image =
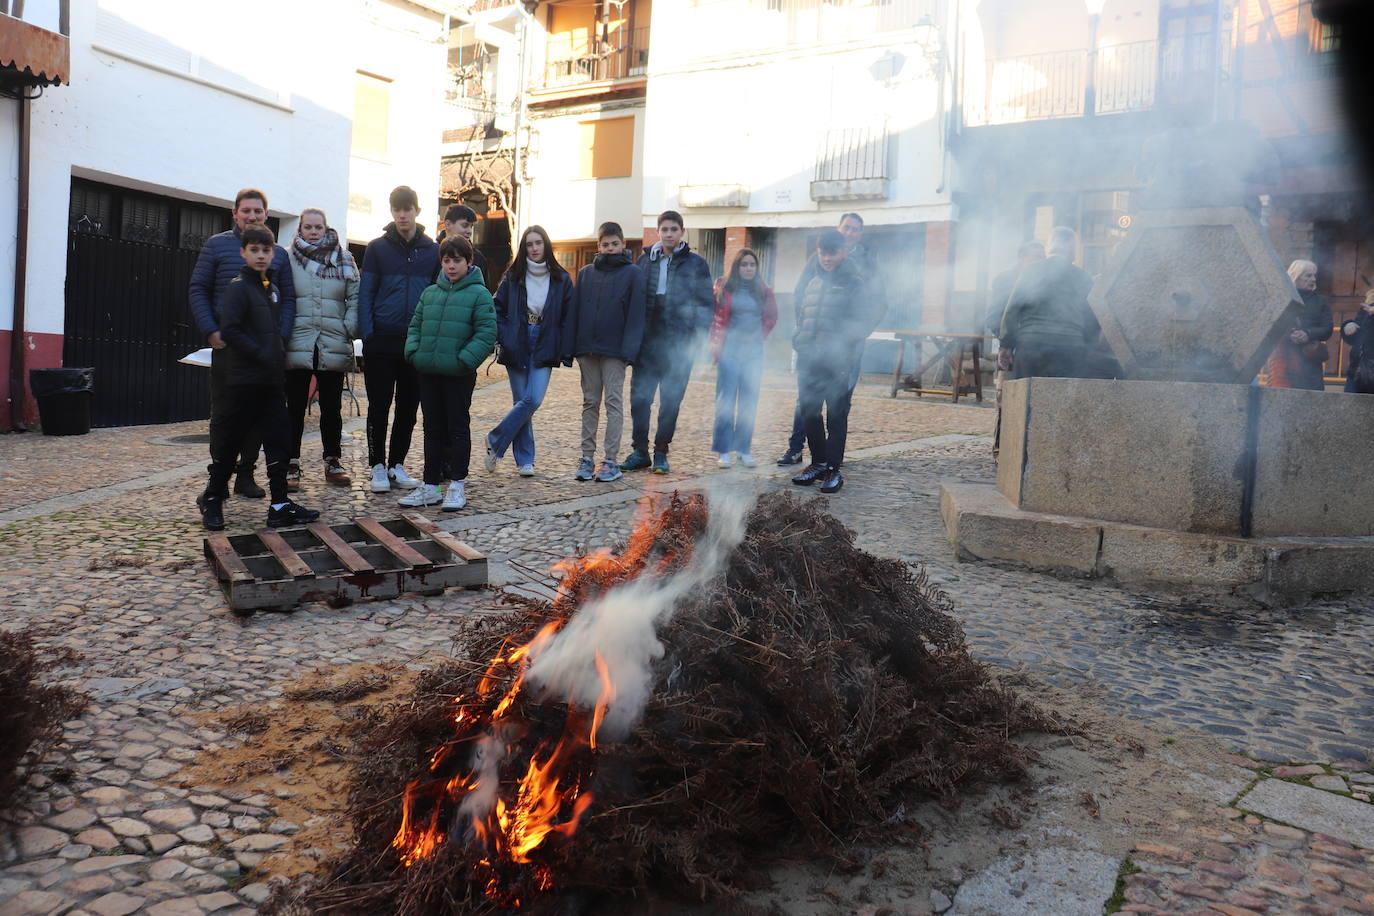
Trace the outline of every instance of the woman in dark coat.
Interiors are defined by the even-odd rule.
[[[486,437],[486,469],[491,472],[509,448],[521,476],[534,475],[535,447],[531,420],[545,396],[553,368],[559,364],[562,347],[560,328],[571,302],[573,286],[570,276],[554,257],[553,246],[546,231],[537,224],[525,230],[515,260],[502,279],[494,297],[498,323],[500,362],[506,366],[514,407]]]
[[[1327,299],[1316,292],[1318,267],[1311,260],[1295,260],[1289,266],[1288,273],[1302,297],[1302,306],[1297,316],[1294,329],[1278,345],[1268,364],[1270,386],[1324,391],[1324,364],[1327,351],[1324,343],[1333,335],[1333,316]]]
[[[1350,353],[1345,391],[1349,393],[1374,394],[1374,288],[1367,292],[1364,304],[1358,314],[1341,327],[1342,338],[1350,345]]]

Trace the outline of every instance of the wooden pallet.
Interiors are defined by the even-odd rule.
[[[341,607],[361,598],[392,598],[406,592],[435,595],[448,587],[477,587],[488,583],[486,558],[418,513],[404,513],[400,519],[385,521],[360,516],[349,523],[330,526],[319,521],[303,527],[279,530],[261,528],[252,534],[231,536],[215,533],[204,538],[204,550],[229,604],[236,613],[247,614],[260,609],[280,609],[311,601],[325,601]]]

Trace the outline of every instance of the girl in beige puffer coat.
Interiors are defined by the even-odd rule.
[[[299,489],[301,441],[311,381],[315,380],[318,397],[325,479],[332,484],[347,485],[352,481],[341,464],[342,396],[345,374],[353,367],[353,340],[357,335],[357,311],[359,272],[349,251],[318,208],[303,210],[299,227],[290,247],[290,263],[297,290],[297,309],[286,356],[286,389],[293,434],[288,489]]]

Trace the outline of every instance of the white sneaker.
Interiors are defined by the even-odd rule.
[[[746,468],[757,468],[757,462],[752,457],[750,453],[740,453],[738,457],[739,463]]]
[[[533,464],[526,464],[519,467],[519,475],[523,477],[534,477],[535,471]]]
[[[450,481],[441,506],[442,511],[457,511],[462,509],[468,504],[465,495],[465,481]]]
[[[486,451],[484,459],[484,468],[489,473],[494,471],[500,459],[494,450],[491,441],[491,437],[489,433],[485,440]]]
[[[414,479],[407,473],[402,464],[398,463],[391,468],[388,473],[391,481],[395,486],[404,489],[413,489],[421,486],[421,481]]]
[[[423,484],[414,489],[408,494],[398,500],[398,504],[404,507],[422,507],[439,504],[444,498],[443,493],[438,486],[430,484]]]
[[[370,488],[372,492],[379,493],[389,492],[391,489],[391,482],[385,466],[379,463],[373,466],[371,473],[371,477]]]
[[[718,463],[720,468],[729,468],[733,466],[733,457],[731,452],[722,452],[719,457]]]

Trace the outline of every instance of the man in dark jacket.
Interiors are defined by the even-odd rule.
[[[1013,352],[1013,378],[1046,377],[1083,377],[1087,366],[1088,345],[1098,338],[1101,329],[1086,300],[1093,284],[1090,275],[1072,263],[1077,247],[1077,234],[1068,227],[1057,227],[1051,233],[1046,260],[1027,267],[1009,301],[1001,326],[1000,346]]]
[[[622,467],[626,470],[651,469],[661,474],[669,471],[668,452],[697,351],[708,334],[714,315],[714,291],[709,267],[703,257],[691,251],[683,238],[683,219],[677,211],[666,211],[658,217],[659,240],[637,261],[644,274],[646,316],[644,340],[631,381],[632,452]],[[652,405],[656,393],[659,398],[658,422],[653,443],[653,457],[650,461],[648,438]]]
[[[320,514],[293,503],[287,495],[286,477],[292,433],[285,398],[285,349],[281,326],[281,294],[268,275],[275,248],[272,230],[259,224],[243,228],[241,253],[245,263],[220,296],[217,319],[223,346],[217,351],[223,385],[214,403],[216,417],[211,429],[209,482],[197,502],[204,526],[211,531],[224,529],[222,507],[229,477],[233,472],[240,445],[249,429],[259,429],[267,455],[267,472],[272,498],[266,521],[270,528],[314,522]]]
[[[1017,250],[1017,263],[996,276],[991,284],[987,303],[985,327],[988,334],[994,336],[999,335],[1004,314],[1012,293],[1017,289],[1021,277],[1029,267],[1046,259],[1045,245],[1033,239],[1023,243]]]
[[[435,281],[439,268],[439,248],[416,221],[420,208],[415,190],[401,185],[391,192],[389,201],[393,222],[385,227],[384,234],[367,245],[363,261],[358,303],[358,327],[363,341],[364,379],[368,400],[367,433],[372,492],[388,492],[394,487],[412,490],[421,484],[404,470],[404,462],[410,446],[420,400],[418,375],[404,359],[403,350],[410,321],[422,292]],[[395,413],[388,450],[387,429],[394,397]]]
[[[645,328],[644,276],[625,250],[623,231],[618,223],[606,222],[598,228],[598,254],[593,264],[582,267],[560,334],[565,362],[577,357],[582,387],[582,456],[574,480],[610,482],[622,476],[618,458],[624,420],[622,403],[625,371],[639,356]],[[598,469],[593,462],[602,398],[606,407],[603,461]]]
[[[868,300],[866,311],[869,321],[869,328],[865,338],[877,327],[886,311],[886,304],[881,274],[867,249],[862,244],[864,222],[860,214],[851,212],[842,215],[836,228],[844,240],[844,259],[858,270],[865,281]],[[776,462],[780,466],[800,464],[805,443],[805,432],[799,401],[794,410],[793,425],[786,453]],[[856,347],[854,364],[851,371],[850,396],[861,377],[863,344],[861,340]],[[799,286],[816,275],[818,268],[814,254],[808,262],[799,281]]]
[[[196,263],[189,286],[189,297],[194,321],[213,352],[211,358],[211,437],[215,434],[215,399],[224,388],[224,372],[219,351],[225,346],[220,331],[220,303],[226,287],[239,273],[245,263],[241,253],[243,230],[250,226],[264,225],[267,214],[267,197],[261,190],[247,188],[238,191],[232,212],[234,228],[207,238]],[[288,255],[280,246],[276,246],[270,269],[280,291],[280,309],[283,337],[290,338],[295,316],[295,290]],[[261,448],[261,436],[249,428],[241,445],[234,491],[238,495],[261,499],[266,494],[253,478],[258,453]]]
[[[1341,326],[1341,336],[1350,346],[1348,370],[1344,392],[1351,393],[1374,394],[1374,288],[1367,293],[1359,312]]]
[[[871,302],[865,281],[858,268],[845,257],[843,236],[836,230],[827,230],[818,241],[815,271],[805,271],[794,293],[796,321],[793,342],[797,355],[798,397],[812,463],[793,479],[794,484],[808,486],[820,480],[822,493],[835,493],[844,485],[840,472],[847,438],[847,424],[852,392],[851,377],[856,349],[870,332]]]

